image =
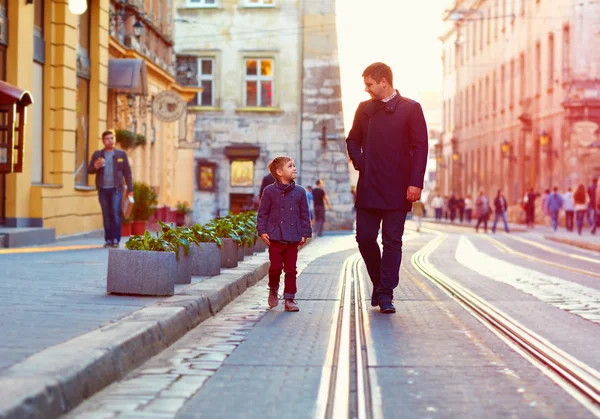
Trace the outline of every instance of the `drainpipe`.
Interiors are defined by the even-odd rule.
[[[299,52],[299,66],[298,70],[300,75],[298,85],[299,96],[297,124],[298,124],[298,159],[301,165],[299,174],[297,184],[302,185],[302,177],[304,160],[303,159],[303,108],[304,94],[303,90],[304,82],[304,28],[305,24],[304,20],[305,14],[304,6],[305,0],[298,0],[299,5],[300,23],[301,30],[299,34],[298,44]]]

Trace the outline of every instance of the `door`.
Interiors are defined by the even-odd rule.
[[[230,194],[230,211],[235,214],[237,214],[244,211],[248,211],[252,209],[252,205],[253,195],[251,194]]]

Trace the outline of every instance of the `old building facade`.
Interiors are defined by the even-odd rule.
[[[446,14],[447,29],[440,38],[443,44],[443,136],[436,150],[438,164],[438,184],[442,193],[475,193],[481,186],[492,194],[498,189],[504,190],[511,204],[518,204],[529,186],[538,190],[557,186],[563,190],[570,186],[588,182],[591,177],[600,173],[600,64],[600,39],[595,35],[600,29],[600,4],[594,1],[554,0],[461,0],[453,1]]]
[[[87,175],[87,162],[93,151],[102,147],[100,134],[108,128],[127,128],[147,136],[148,144],[135,150],[131,155],[135,179],[145,181],[159,190],[161,204],[174,204],[178,200],[192,200],[193,179],[175,168],[193,171],[193,150],[185,151],[185,122],[160,120],[153,100],[162,92],[173,91],[183,98],[182,105],[185,112],[185,100],[195,96],[197,88],[176,85],[172,36],[173,25],[172,2],[155,0],[89,0],[85,12],[79,15],[72,13],[66,1],[50,0],[18,1],[0,0],[0,79],[12,87],[31,94],[34,103],[28,106],[23,145],[23,171],[16,173],[0,173],[0,225],[6,228],[25,227],[43,227],[55,230],[56,235],[90,232],[102,228],[102,218],[92,176]],[[121,70],[129,85],[115,85],[114,70]],[[3,119],[0,146],[5,149],[8,129]],[[135,65],[113,66],[124,58],[132,61]]]
[[[352,200],[344,141],[336,34],[334,1],[247,0],[176,0],[176,46],[182,83],[203,87],[203,91],[188,107],[188,135],[194,136],[196,144],[196,190],[194,202],[194,220],[204,222],[215,216],[247,209],[256,198],[269,161],[278,155],[288,155],[294,158],[299,170],[298,183],[304,186],[313,185],[317,179],[322,178],[335,210],[329,213],[329,228],[351,227],[351,212]]]

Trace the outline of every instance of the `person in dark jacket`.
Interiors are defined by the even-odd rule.
[[[269,290],[268,305],[275,308],[278,304],[278,294],[281,272],[285,271],[284,289],[285,311],[295,312],[300,310],[294,297],[297,291],[296,283],[298,247],[303,245],[307,239],[312,237],[312,231],[307,197],[306,192],[302,187],[295,184],[294,180],[297,176],[297,171],[293,160],[285,155],[274,159],[269,165],[269,170],[276,179],[275,183],[265,187],[258,211],[257,222],[257,233],[269,247]]]
[[[495,213],[495,219],[492,228],[492,233],[496,233],[496,228],[499,218],[502,218],[504,225],[505,232],[509,233],[508,223],[506,215],[507,207],[507,202],[503,194],[502,190],[498,190],[497,195],[494,201]]]
[[[271,173],[268,173],[268,174],[264,176],[262,182],[259,193],[259,198],[261,198],[263,194],[265,188],[269,185],[273,184],[276,180]]]
[[[121,236],[122,219],[121,214],[121,208],[123,197],[123,180],[125,180],[127,187],[127,194],[133,197],[133,188],[132,173],[126,152],[115,148],[115,137],[113,129],[102,133],[102,141],[104,145],[104,149],[93,152],[88,168],[88,173],[92,174],[96,174],[95,184],[98,191],[98,196],[102,211],[105,236],[105,242],[104,247],[119,247]]]
[[[535,219],[535,203],[536,199],[540,196],[539,193],[535,193],[533,188],[530,188],[529,192],[525,195],[524,200],[524,207],[526,215],[526,223],[527,227],[532,228],[534,227]]]
[[[382,63],[374,63],[365,69],[363,76],[366,92],[370,94],[371,100],[360,103],[354,117],[353,124],[346,141],[349,156],[359,175],[356,194],[357,224],[356,240],[373,285],[371,304],[380,307],[381,312],[394,314],[395,308],[392,303],[393,293],[399,282],[399,273],[402,256],[402,239],[407,212],[411,211],[412,203],[420,199],[423,186],[428,152],[428,131],[421,106],[416,101],[403,97],[393,87],[393,75],[390,67]],[[377,241],[379,227],[382,221],[383,255]]]

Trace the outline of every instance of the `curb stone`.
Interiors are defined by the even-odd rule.
[[[593,243],[589,243],[577,240],[573,240],[560,237],[545,235],[543,239],[569,245],[580,248],[593,251],[600,252],[600,245],[595,244]]]
[[[0,419],[11,418],[56,418],[70,411],[83,401],[110,384],[123,378],[131,371],[168,347],[203,321],[219,312],[228,304],[267,275],[269,266],[268,254],[262,253],[232,269],[223,269],[221,274],[186,287],[178,293],[90,332],[54,346],[47,348],[4,370],[0,376]]]

